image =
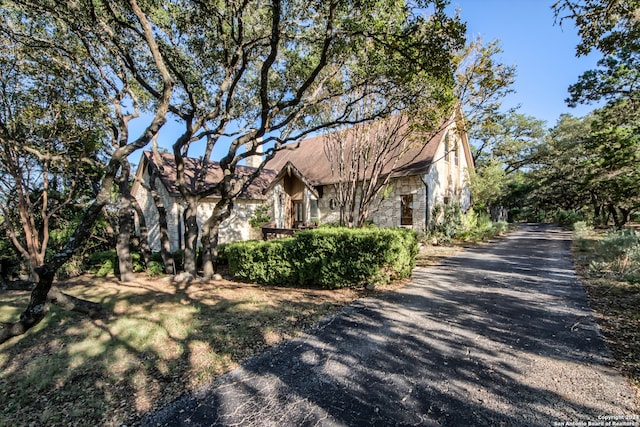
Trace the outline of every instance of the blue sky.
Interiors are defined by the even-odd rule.
[[[521,105],[520,112],[546,121],[548,127],[554,126],[561,113],[569,113],[576,116],[583,116],[596,107],[587,105],[569,109],[564,101],[568,96],[568,87],[577,81],[579,76],[585,71],[596,68],[596,63],[599,58],[598,54],[592,54],[587,57],[575,58],[575,48],[580,40],[572,21],[567,21],[561,26],[554,23],[554,14],[551,6],[555,0],[451,0],[451,10],[459,9],[461,19],[467,23],[467,32],[469,41],[480,35],[485,42],[498,39],[503,50],[500,58],[503,63],[516,66],[517,74],[514,88],[516,92],[508,97],[503,104],[507,107]]]

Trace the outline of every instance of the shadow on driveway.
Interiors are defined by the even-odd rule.
[[[609,366],[610,356],[593,321],[584,292],[573,271],[569,247],[569,234],[551,226],[527,225],[497,242],[466,251],[434,267],[415,269],[412,284],[398,292],[360,300],[328,318],[302,336],[269,350],[211,384],[142,419],[141,425],[231,425],[254,426],[358,425],[541,426],[564,425],[577,421],[594,422],[605,415],[629,415],[636,411],[632,391],[620,375]]]

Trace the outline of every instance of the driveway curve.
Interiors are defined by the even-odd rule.
[[[412,284],[395,293],[362,299],[329,317],[298,338],[279,345],[201,389],[142,419],[141,425],[202,426],[371,426],[512,426],[639,425],[638,411],[630,385],[610,366],[611,357],[595,325],[585,293],[574,272],[570,250],[570,234],[552,226],[527,224],[500,240],[465,251],[433,267],[415,269]]]

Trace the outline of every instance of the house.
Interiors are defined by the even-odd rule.
[[[369,219],[378,226],[386,227],[409,226],[421,232],[427,227],[433,206],[438,203],[448,203],[456,200],[466,210],[470,204],[470,193],[467,180],[467,170],[473,170],[473,161],[467,135],[457,130],[456,122],[452,121],[433,136],[405,144],[399,144],[394,150],[400,154],[385,157],[389,164],[382,167],[381,176],[390,175],[389,185],[376,211],[371,213]],[[295,149],[279,151],[265,167],[279,172],[271,186],[274,206],[274,220],[276,227],[294,228],[307,223],[337,223],[340,219],[338,188],[338,175],[328,158],[326,146],[327,135],[320,135],[294,144]],[[343,134],[343,151],[348,153],[355,140],[352,127]],[[370,127],[364,134],[364,139],[371,139],[371,133],[377,131]],[[397,163],[390,164],[397,156]]]
[[[148,229],[149,243],[153,251],[160,251],[160,236],[159,213],[152,195],[152,186],[162,202],[166,215],[171,252],[184,248],[183,238],[185,229],[183,216],[186,205],[176,182],[176,163],[172,153],[159,153],[155,155],[151,152],[145,151],[138,166],[131,194],[137,199],[145,218]],[[220,230],[220,243],[261,238],[261,232],[251,227],[249,222],[257,208],[268,202],[270,196],[265,191],[276,176],[275,171],[265,170],[240,195],[231,216],[222,223]],[[207,173],[201,176],[195,172],[203,168],[199,159],[185,158],[185,177],[191,192],[197,188],[205,191],[213,187],[222,177],[222,171],[217,162],[210,162],[207,166]],[[199,228],[212,213],[213,208],[221,197],[215,193],[201,199],[198,207],[197,218]],[[256,167],[248,166],[237,166],[237,173],[242,175],[253,173]],[[155,185],[150,185],[153,176]]]
[[[220,242],[261,238],[260,230],[252,229],[248,222],[259,207],[266,204],[272,220],[273,228],[298,228],[312,224],[337,223],[340,219],[339,198],[337,194],[337,178],[325,148],[327,137],[322,134],[288,146],[279,152],[268,162],[258,178],[242,193],[236,202],[231,217],[223,222],[220,232]],[[470,194],[466,178],[468,170],[473,170],[473,161],[467,136],[464,132],[459,131],[455,121],[451,121],[433,136],[417,141],[406,147],[392,166],[384,165],[382,176],[389,174],[389,182],[382,198],[368,218],[379,226],[388,227],[401,226],[423,231],[429,222],[432,209],[437,203],[449,203],[456,200],[464,210],[470,205]],[[172,155],[164,154],[157,158],[145,151],[137,173],[137,179],[132,193],[138,200],[143,210],[149,230],[150,244],[155,251],[159,249],[158,213],[149,190],[150,177],[155,176],[156,187],[166,209],[172,251],[182,247],[183,219],[184,203],[175,183],[175,164]],[[200,226],[211,212],[218,197],[214,194],[201,200],[197,220]],[[215,163],[210,163],[208,173],[201,181],[201,188],[215,184],[221,177],[220,167]],[[186,159],[185,170],[190,181],[195,187],[197,179],[194,172],[198,167],[198,160]],[[239,174],[251,173],[262,161],[261,157],[247,159],[247,165],[237,169]],[[353,142],[349,130],[345,130],[344,140],[347,147]]]

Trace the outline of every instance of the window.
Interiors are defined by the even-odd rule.
[[[401,195],[401,220],[400,225],[413,225],[413,195],[412,194],[408,195]]]
[[[304,221],[304,205],[302,201],[295,201],[293,202],[294,206],[294,222],[297,223],[303,223]]]
[[[445,142],[445,160],[446,162],[450,162],[451,156],[451,151],[450,136],[449,131],[447,131],[444,138]]]
[[[454,165],[457,166],[459,165],[459,154],[457,141],[453,149],[454,161]]]
[[[318,222],[319,220],[318,200],[311,199],[309,200],[310,206],[310,221],[313,222]]]

